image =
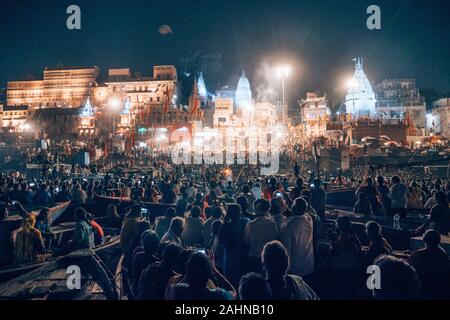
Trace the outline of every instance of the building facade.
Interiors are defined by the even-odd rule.
[[[433,107],[432,111],[426,116],[426,128],[428,133],[436,135],[440,135],[447,138],[450,138],[450,98],[443,98],[436,101],[434,101],[432,105]]]
[[[329,103],[327,99],[326,95],[322,95],[317,91],[315,92],[307,92],[306,99],[302,99],[301,104],[303,123],[305,135],[308,137],[312,137],[325,136],[327,132],[327,123],[329,119],[330,114]]]
[[[380,118],[391,119],[404,119],[408,111],[415,126],[419,129],[424,129],[426,126],[426,106],[425,99],[420,94],[420,90],[417,88],[415,79],[386,79],[375,87],[375,92],[377,100],[376,111]]]

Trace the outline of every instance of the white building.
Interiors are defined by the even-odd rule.
[[[355,72],[352,78],[349,82],[349,87],[348,92],[345,98],[346,112],[350,114],[355,118],[362,116],[374,116],[376,112],[375,107],[376,102],[375,95],[372,89],[372,87],[363,69],[363,62],[362,58],[354,58],[355,64]]]

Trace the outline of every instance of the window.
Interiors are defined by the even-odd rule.
[[[218,123],[219,122],[225,123],[226,122],[226,118],[222,117],[219,117],[218,119]]]

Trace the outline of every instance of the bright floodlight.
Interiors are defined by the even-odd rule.
[[[119,110],[118,109],[120,106],[120,100],[117,98],[111,98],[109,101],[109,106],[115,110]]]
[[[289,77],[292,72],[292,67],[289,65],[286,64],[278,66],[276,70],[277,72],[278,77],[283,78]]]
[[[352,79],[354,78],[351,78],[347,80],[346,84],[348,89],[352,88],[355,84],[354,80]]]

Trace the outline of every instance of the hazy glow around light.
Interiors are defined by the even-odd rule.
[[[121,104],[120,99],[116,98],[110,98],[109,101],[109,106],[115,110],[118,110]]]
[[[276,70],[278,77],[283,78],[289,77],[290,76],[292,72],[292,68],[291,66],[287,64],[284,64],[277,67]]]

